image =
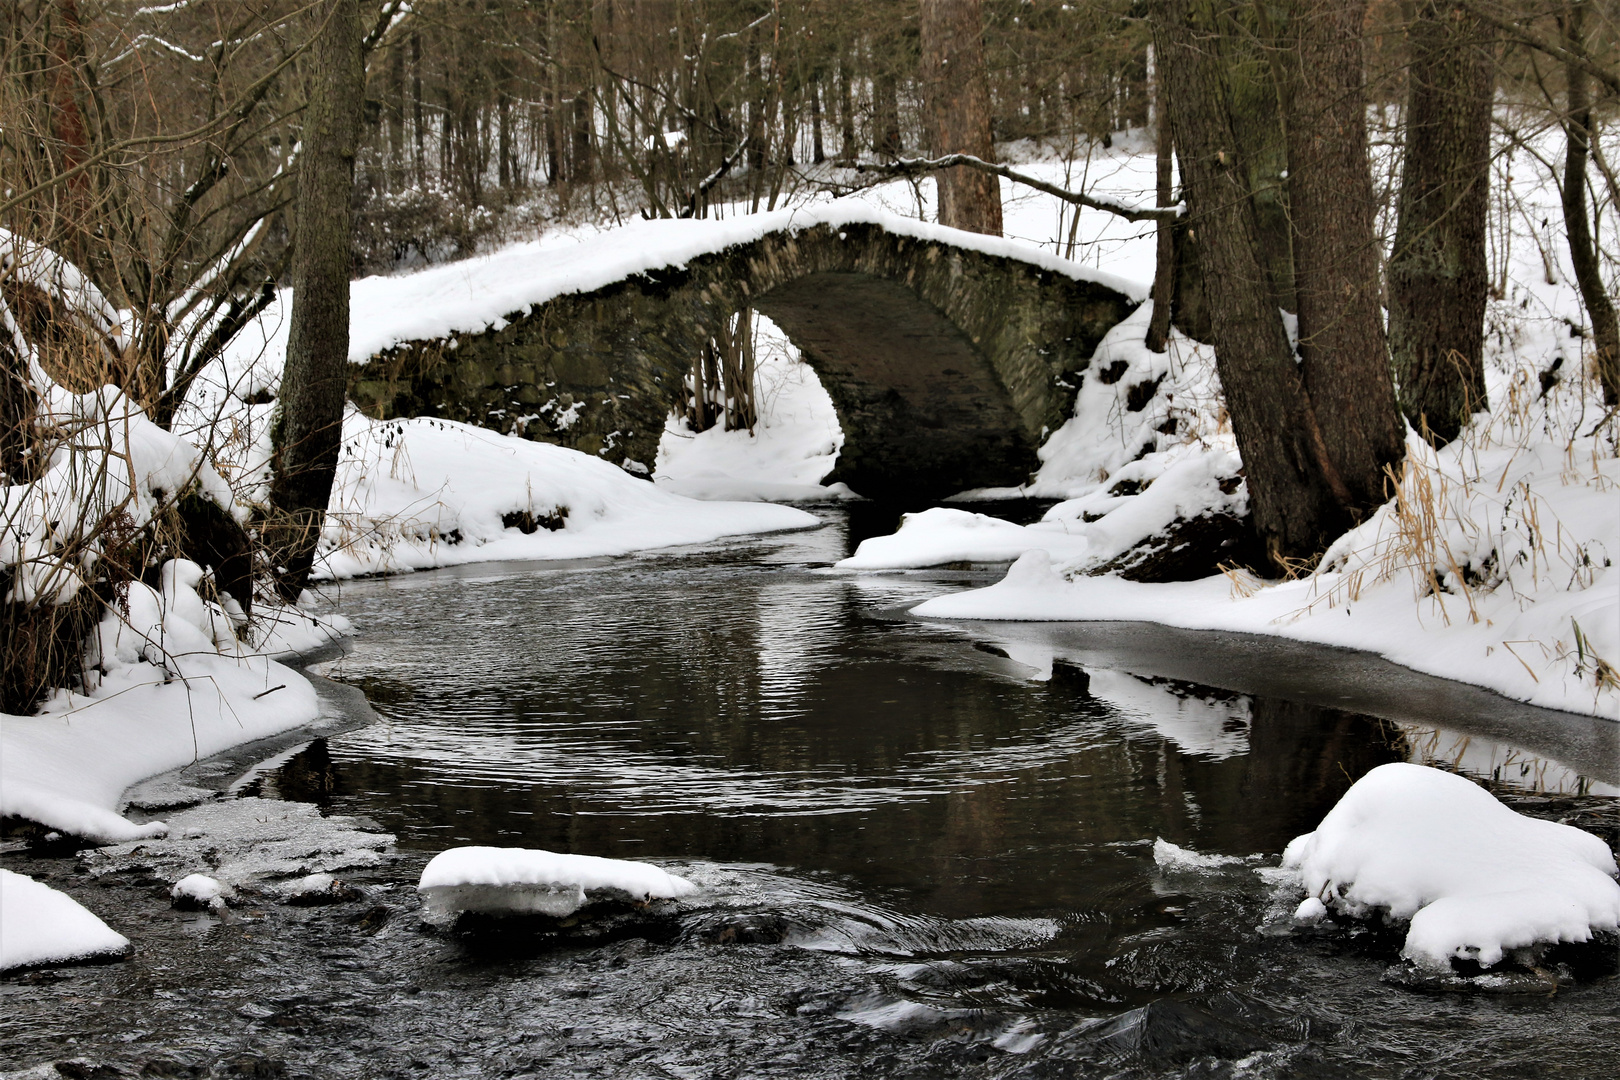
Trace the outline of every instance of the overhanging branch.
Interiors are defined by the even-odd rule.
[[[1043,192],[1068,203],[1111,213],[1131,221],[1175,221],[1183,211],[1181,206],[1162,208],[1140,207],[1065,189],[1032,176],[967,154],[951,154],[936,158],[900,159],[892,163],[876,164],[855,164],[856,172],[895,176],[912,176],[954,167],[964,167],[996,175]]]

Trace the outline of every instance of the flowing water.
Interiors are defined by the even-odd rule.
[[[857,576],[831,570],[865,520],[829,510],[822,530],[595,565],[487,566],[344,585],[340,604],[363,633],[324,673],[365,690],[378,719],[280,757],[236,789],[361,817],[398,836],[397,857],[344,876],[366,891],[364,901],[316,909],[253,904],[220,917],[172,912],[160,887],[139,871],[88,879],[68,860],[12,851],[5,862],[73,891],[139,943],[130,961],[0,982],[0,1054],[20,1066],[69,1058],[91,1075],[536,1076],[1609,1076],[1620,1070],[1620,1001],[1612,947],[1548,958],[1565,966],[1563,985],[1531,979],[1512,994],[1420,992],[1393,981],[1400,936],[1377,928],[1294,929],[1269,870],[1290,838],[1310,830],[1356,776],[1387,760],[1433,761],[1480,776],[1527,811],[1613,828],[1618,726],[1532,709],[1341,651],[1133,625],[940,625],[906,618],[909,603],[990,578],[955,572]],[[702,885],[699,896],[551,933],[509,925],[448,934],[421,927],[411,884],[432,852],[471,842],[654,860]],[[1154,859],[1158,838],[1213,858],[1204,866]]]

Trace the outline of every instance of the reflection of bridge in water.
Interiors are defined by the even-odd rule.
[[[1098,341],[1136,302],[1108,280],[1028,246],[860,211],[857,216],[775,214],[720,222],[649,223],[634,227],[650,239],[644,268],[592,291],[551,296],[481,332],[407,342],[357,366],[350,393],[366,412],[376,416],[435,415],[567,445],[614,461],[651,464],[667,416],[695,359],[734,313],[748,304],[780,325],[813,366],[835,404],[846,438],[835,478],[871,496],[935,496],[971,487],[1022,483],[1034,465],[1042,435],[1066,419],[1081,375]],[[592,242],[557,253],[560,260],[590,259]],[[693,239],[713,236],[715,248],[693,254]],[[665,235],[679,239],[680,249],[656,250]]]

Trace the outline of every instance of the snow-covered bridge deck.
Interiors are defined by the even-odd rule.
[[[645,221],[570,244],[531,244],[406,276],[366,279],[353,284],[352,395],[373,416],[438,415],[574,447],[634,468],[651,464],[663,424],[701,347],[746,303],[775,320],[803,352],[834,399],[846,439],[836,476],[864,494],[931,494],[1024,480],[1044,430],[1062,422],[1096,342],[1142,298],[1141,287],[1014,241],[980,236],[883,213],[862,203],[845,202],[715,221]]]

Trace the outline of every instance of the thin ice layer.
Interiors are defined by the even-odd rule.
[[[463,912],[565,916],[585,905],[588,892],[619,892],[635,900],[667,899],[690,894],[697,889],[692,883],[647,863],[529,849],[474,846],[450,849],[437,855],[424,869],[418,887],[430,917],[447,917]]]
[[[1614,857],[1601,839],[1571,826],[1530,818],[1512,811],[1484,789],[1457,775],[1424,766],[1395,762],[1377,767],[1355,783],[1314,832],[1294,839],[1283,856],[1283,867],[1300,871],[1306,892],[1342,912],[1358,916],[1376,909],[1411,924],[1402,954],[1423,966],[1444,967],[1453,957],[1476,960],[1486,967],[1500,962],[1508,950],[1540,943],[1588,941],[1594,932],[1620,928],[1620,889]]]

